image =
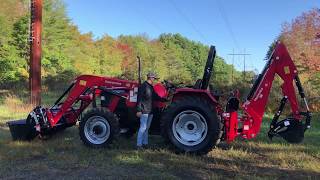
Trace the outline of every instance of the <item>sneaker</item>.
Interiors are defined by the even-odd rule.
[[[144,149],[144,147],[142,146],[136,146],[136,150],[140,151]]]

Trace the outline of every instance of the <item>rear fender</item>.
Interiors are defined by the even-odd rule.
[[[173,96],[172,101],[174,101],[178,100],[183,97],[188,96],[193,96],[200,97],[206,99],[215,106],[220,104],[218,102],[211,93],[207,90],[198,89],[186,88],[180,88],[179,90],[178,88]]]

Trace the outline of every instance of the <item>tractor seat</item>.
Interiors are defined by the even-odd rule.
[[[239,108],[239,106],[240,102],[238,98],[234,97],[230,97],[228,100],[226,107],[226,111],[229,112],[233,112],[238,110]]]

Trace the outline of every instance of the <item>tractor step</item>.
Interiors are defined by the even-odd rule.
[[[20,119],[22,120],[18,120],[7,122],[7,124],[9,127],[11,135],[13,140],[31,140],[30,137],[31,127],[26,123],[26,119]]]

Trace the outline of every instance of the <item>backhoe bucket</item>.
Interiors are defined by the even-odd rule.
[[[19,120],[7,122],[7,124],[9,127],[11,135],[13,140],[18,140],[29,141],[31,140],[37,135],[34,127],[30,126],[30,124],[28,124],[26,119],[21,119],[23,120]]]
[[[281,137],[287,141],[289,143],[300,143],[303,141],[304,137],[305,127],[302,122],[292,118],[288,118],[278,122],[275,127],[276,128],[271,129],[268,133],[269,138],[272,139],[272,137],[276,135]]]

